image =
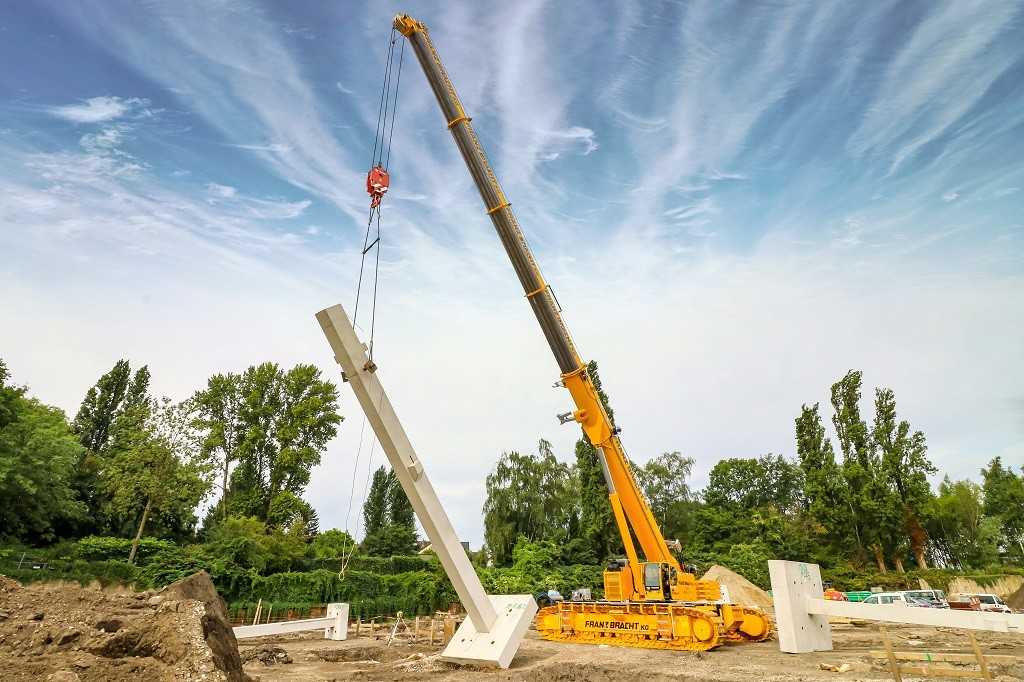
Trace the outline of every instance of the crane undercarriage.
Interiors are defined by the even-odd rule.
[[[538,612],[535,622],[538,633],[543,639],[576,643],[692,651],[710,650],[729,642],[756,642],[768,639],[772,632],[770,620],[761,611],[728,604],[673,602],[619,602],[597,601],[575,602],[569,601],[546,607]]]

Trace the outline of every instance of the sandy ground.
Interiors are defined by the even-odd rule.
[[[656,681],[669,680],[740,682],[801,681],[843,681],[892,679],[890,674],[870,658],[869,651],[883,648],[876,625],[833,625],[834,651],[799,656],[780,653],[777,641],[723,647],[712,652],[692,653],[565,644],[543,641],[531,630],[508,671],[459,668],[437,660],[441,646],[401,643],[386,648],[383,642],[365,638],[339,642],[325,640],[312,633],[239,642],[242,653],[255,646],[271,645],[283,648],[295,662],[268,666],[255,661],[244,666],[247,673],[263,682],[347,680],[463,680],[548,682],[624,680]],[[897,651],[946,652],[970,652],[970,644],[964,633],[954,630],[889,626],[889,631]],[[1024,680],[1024,636],[982,632],[976,636],[985,653],[1019,656],[1019,663],[993,667],[994,678],[1003,682]],[[841,673],[822,670],[820,664],[837,665],[850,664],[849,671]]]

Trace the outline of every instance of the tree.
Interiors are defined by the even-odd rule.
[[[134,404],[121,413],[114,422],[102,478],[103,488],[109,499],[107,512],[112,516],[132,514],[141,504],[142,510],[128,559],[132,564],[150,515],[154,509],[166,511],[173,508],[191,513],[209,489],[209,484],[203,475],[207,472],[195,456],[196,439],[189,434],[188,406],[174,405],[166,398],[161,402]]]
[[[806,500],[808,515],[824,526],[834,547],[840,550],[847,542],[856,541],[857,547],[863,547],[849,495],[849,490],[841,467],[837,464],[831,442],[826,436],[819,412],[819,406],[816,402],[813,406],[803,405],[800,416],[795,420],[796,434],[796,446],[799,462],[803,475],[803,496]]]
[[[970,568],[983,568],[994,563],[998,557],[999,524],[997,520],[985,515],[983,490],[978,484],[971,481],[952,482],[947,475],[939,485],[938,494],[929,501],[930,508],[924,519],[931,543],[933,557],[942,565],[955,567],[964,570]]]
[[[319,534],[312,540],[311,549],[313,556],[318,559],[335,559],[343,557],[351,553],[355,544],[353,539],[347,532],[337,529],[330,529]]]
[[[17,417],[17,410],[20,397],[24,394],[26,389],[22,387],[8,385],[7,381],[10,376],[7,366],[1,358],[0,360],[0,429],[13,422]]]
[[[632,467],[636,478],[665,537],[677,537],[684,533],[687,525],[686,519],[691,493],[687,480],[691,474],[695,459],[683,456],[677,451],[664,453],[650,460],[642,466]]]
[[[364,502],[363,512],[365,533],[362,548],[367,554],[379,556],[408,555],[414,553],[416,546],[415,517],[413,508],[399,482],[397,475],[394,471],[382,466],[374,472],[370,489]]]
[[[112,369],[100,377],[94,386],[89,389],[72,424],[72,428],[79,437],[82,445],[91,453],[98,453],[105,447],[112,425],[127,391],[130,379],[130,367],[127,359],[118,360]]]
[[[1019,550],[1024,557],[1024,472],[1020,475],[1015,474],[1012,468],[1003,466],[1001,457],[995,457],[990,462],[988,467],[982,469],[985,514],[998,520],[1004,546],[1009,550]]]
[[[415,513],[411,503],[400,483],[396,474],[392,468],[388,475],[388,494],[387,498],[388,518],[389,525],[396,525],[405,527],[415,531]]]
[[[268,525],[275,528],[285,529],[299,534],[307,539],[311,539],[317,535],[319,522],[317,513],[309,503],[290,491],[284,491],[273,497],[267,520]]]
[[[871,549],[880,572],[886,572],[885,555],[897,557],[895,541],[899,539],[896,529],[901,526],[901,520],[886,480],[881,473],[880,461],[868,426],[861,416],[859,404],[861,396],[862,372],[851,370],[840,381],[832,385],[831,397],[834,410],[833,422],[844,457],[842,471],[849,491],[848,496],[857,535]]]
[[[508,565],[512,560],[512,551],[520,536],[531,542],[539,540],[562,540],[566,538],[573,515],[568,498],[571,490],[571,475],[568,466],[555,460],[549,443],[540,440],[538,455],[522,455],[517,452],[504,452],[493,470],[486,478],[487,497],[483,509],[486,542],[496,565]]]
[[[377,533],[387,525],[388,519],[388,502],[389,490],[388,469],[383,465],[374,471],[370,488],[363,505],[364,531],[365,536]]]
[[[222,519],[226,519],[228,514],[228,493],[229,475],[232,464],[238,460],[240,455],[239,450],[245,427],[242,421],[241,375],[232,373],[215,375],[209,378],[206,389],[196,393],[193,399],[197,409],[196,427],[204,431],[206,435],[202,443],[202,454],[214,464],[219,472],[221,497],[219,503]]]
[[[0,536],[36,541],[55,539],[61,521],[76,520],[85,515],[86,508],[78,499],[73,483],[73,469],[83,449],[70,429],[63,412],[25,396],[26,388],[9,385],[7,367],[0,360],[0,500]]]
[[[141,367],[132,375],[129,362],[122,358],[89,389],[71,426],[84,448],[75,467],[75,485],[79,496],[86,504],[91,525],[76,530],[80,533],[84,532],[111,531],[104,523],[104,509],[109,507],[110,500],[105,495],[101,479],[106,465],[109,442],[117,421],[127,410],[144,406],[149,400],[148,390],[150,379],[150,372],[146,366]]]
[[[903,531],[910,541],[910,547],[919,569],[927,568],[925,553],[927,533],[921,519],[928,507],[932,494],[927,476],[937,470],[926,456],[927,447],[923,433],[918,430],[911,435],[909,421],[897,421],[894,392],[890,389],[878,388],[876,392],[876,413],[872,434],[872,438],[880,453],[881,474],[894,489],[902,511]]]
[[[579,531],[576,536],[582,539],[587,546],[582,553],[587,556],[594,555],[601,560],[624,551],[614,519],[608,496],[609,492],[604,477],[600,460],[601,454],[583,433],[575,446],[575,470],[579,516]],[[609,417],[614,425],[614,412],[610,405],[609,397],[603,389],[596,362],[592,361],[587,366],[588,374]]]
[[[371,556],[384,557],[410,555],[415,553],[417,539],[414,531],[405,525],[387,525],[374,533],[366,536],[363,541],[362,548],[365,553]]]
[[[215,459],[223,481],[224,473],[230,470],[224,504],[230,513],[268,521],[276,499],[281,495],[300,497],[309,481],[311,468],[318,464],[328,441],[336,435],[341,416],[337,414],[337,389],[331,382],[323,380],[318,369],[311,365],[298,365],[287,371],[270,362],[250,367],[239,377],[228,375],[212,378],[204,391],[196,395],[196,402],[200,407],[200,425],[205,431],[205,451]],[[233,460],[238,464],[231,469]]]
[[[803,474],[799,466],[780,456],[769,454],[757,459],[746,459],[736,458],[721,460],[712,468],[704,495],[706,502],[713,507],[734,507],[750,509],[772,506],[782,512],[796,511],[802,504]]]

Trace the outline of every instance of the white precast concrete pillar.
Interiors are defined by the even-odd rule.
[[[329,603],[327,606],[326,616],[333,619],[333,623],[325,629],[325,639],[338,640],[347,640],[348,625],[349,603]]]
[[[316,317],[344,373],[372,427],[435,552],[469,616],[443,653],[442,658],[457,662],[493,664],[504,668],[508,666],[537,608],[531,595],[503,595],[491,597],[487,595],[438,498],[376,374],[376,367],[370,364],[366,352],[343,308],[337,305],[318,312]]]
[[[776,560],[770,560],[769,567],[780,650],[790,653],[803,653],[832,650],[832,641],[829,617],[843,617],[862,620],[1016,633],[1024,633],[1024,615],[943,609],[920,608],[901,604],[868,604],[824,599],[819,566],[815,564]]]
[[[791,653],[804,653],[833,650],[831,629],[827,616],[809,614],[806,607],[807,598],[823,598],[823,588],[819,566],[814,564],[777,560],[768,561],[780,651]]]

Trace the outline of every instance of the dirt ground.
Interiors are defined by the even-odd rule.
[[[723,647],[710,652],[695,653],[565,644],[543,641],[531,630],[508,671],[463,668],[443,663],[436,658],[442,647],[403,643],[387,647],[380,641],[362,638],[339,642],[325,640],[316,633],[239,641],[244,660],[247,650],[265,646],[281,648],[294,662],[267,666],[256,661],[245,665],[245,672],[263,682],[306,682],[336,680],[390,681],[407,680],[562,682],[620,680],[662,681],[787,682],[843,681],[892,679],[880,664],[872,661],[869,651],[883,649],[877,625],[838,624],[833,626],[834,651],[803,655],[781,654],[776,641]],[[963,632],[954,630],[888,626],[896,651],[943,652],[970,652],[969,640]],[[976,635],[985,653],[1020,657],[1016,663],[992,666],[993,677],[1001,682],[1024,680],[1024,636],[982,632]],[[851,669],[842,673],[823,670],[820,665],[837,666],[847,663]]]
[[[226,612],[208,576],[202,572],[159,591],[135,593],[123,589],[110,591],[80,587],[76,584],[52,583],[25,586],[0,575],[0,682],[45,681],[56,682],[201,682],[241,682],[245,679]]]

